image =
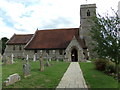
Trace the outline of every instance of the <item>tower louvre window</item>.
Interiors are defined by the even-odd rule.
[[[87,14],[87,16],[90,16],[90,11],[88,9]]]

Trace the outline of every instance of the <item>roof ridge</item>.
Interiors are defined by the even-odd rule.
[[[72,29],[70,30],[75,29],[80,29],[78,28],[58,28],[54,29],[42,29],[37,31],[47,31],[52,30],[50,31],[55,30],[65,30]]]
[[[22,35],[20,36],[25,35],[34,35],[32,34],[14,34],[17,35]]]

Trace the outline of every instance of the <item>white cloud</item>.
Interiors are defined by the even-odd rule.
[[[79,27],[80,18],[79,13],[80,9],[80,5],[86,3],[86,0],[0,0],[0,9],[5,12],[4,15],[4,17],[0,15],[0,29],[1,27],[0,34],[0,38],[4,36],[9,37],[9,38],[15,33],[34,33],[38,27],[40,29],[51,28],[56,28],[73,27]],[[87,0],[87,3],[96,3],[98,8],[97,7],[97,11],[101,14],[105,13],[108,9],[109,12],[111,9],[109,8],[114,7],[112,8],[117,9],[118,1],[120,0]],[[10,27],[8,24],[7,26],[7,22],[2,19],[5,18],[10,18],[12,24],[14,24]],[[111,13],[112,12],[108,13],[111,14]]]

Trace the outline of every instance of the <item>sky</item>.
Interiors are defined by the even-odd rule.
[[[114,9],[116,12],[118,9],[118,3],[120,0],[0,0],[0,38],[5,37],[9,38],[13,36],[15,34],[34,34],[37,29],[42,30],[47,29],[66,28],[78,28],[80,25],[80,5],[83,4],[95,4],[96,2],[97,9],[97,13],[101,14],[103,16],[107,14],[108,13],[109,15],[113,15],[112,9]]]

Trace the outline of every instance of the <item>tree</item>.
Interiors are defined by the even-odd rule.
[[[1,39],[2,43],[2,56],[4,52],[6,47],[6,43],[9,39],[6,37],[4,37]]]
[[[119,72],[118,68],[119,70],[118,66],[120,63],[120,26],[119,28],[120,24],[120,18],[118,17],[118,13],[115,12],[115,16],[111,16],[105,15],[107,16],[103,17],[99,15],[97,16],[99,17],[94,17],[92,18],[92,22],[94,22],[94,26],[92,26],[91,31],[91,35],[92,39],[96,42],[92,44],[96,46],[95,47],[94,50],[96,51],[100,58],[108,58],[113,62],[116,64],[116,73],[119,77],[119,75],[118,71]],[[119,80],[120,78],[118,78],[118,79]]]

